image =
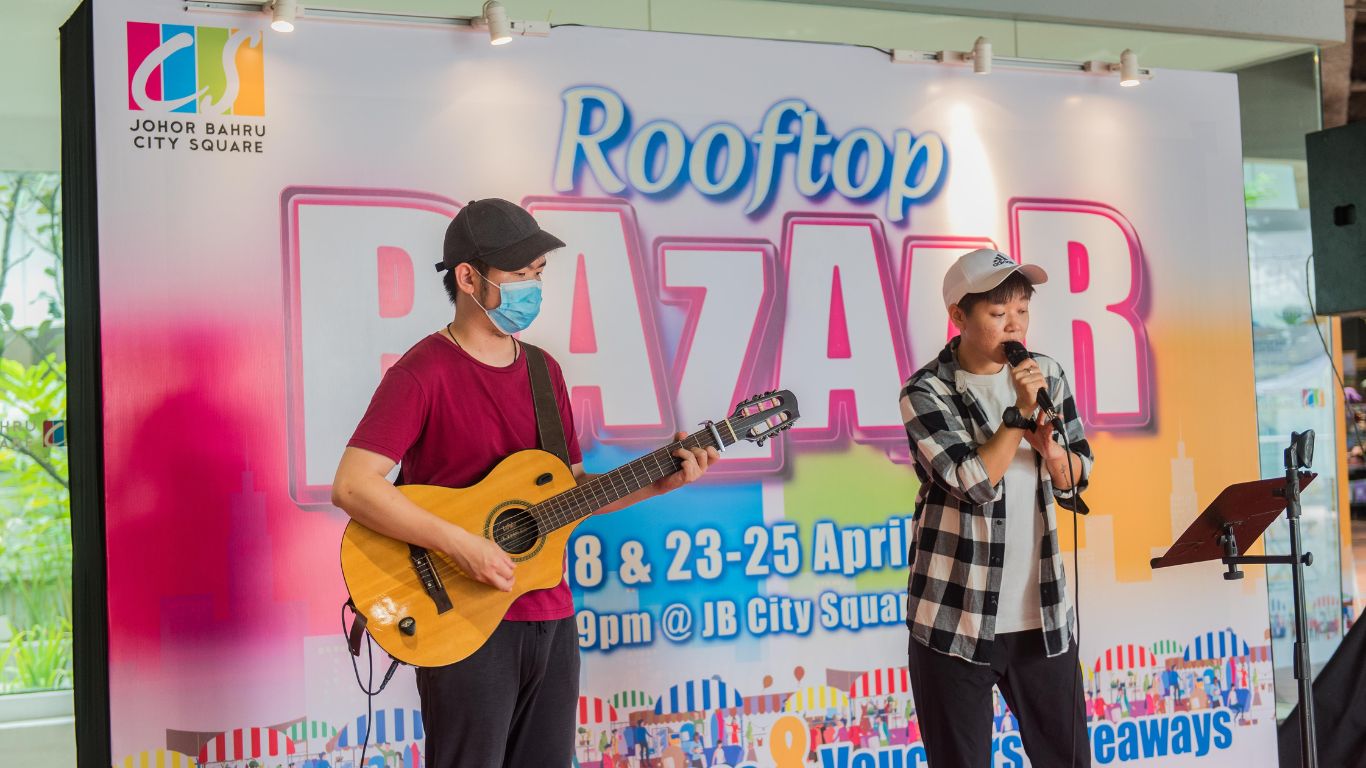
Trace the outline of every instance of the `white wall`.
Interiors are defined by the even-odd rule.
[[[916,11],[928,9],[950,14],[1129,28],[1328,44],[1345,41],[1343,0],[920,0],[786,0],[796,2]]]
[[[1097,58],[1115,60],[1125,47],[1135,49],[1143,66],[1224,71],[1306,50],[1309,45],[1291,34],[1290,41],[1255,40],[1017,20],[1019,15],[996,12],[1001,18],[848,7],[857,3],[910,6],[900,0],[834,0],[821,4],[773,0],[504,0],[512,17],[625,28],[876,45],[880,47],[966,50],[980,34],[991,38],[997,55],[1078,60]],[[77,0],[0,0],[0,101],[0,170],[53,170],[59,166],[58,27],[78,4]],[[1317,16],[1325,0],[1265,0],[1141,0],[1126,3],[1147,13],[1150,7],[1266,6],[1263,18],[1279,15],[1278,24],[1291,31],[1299,30],[1303,16]],[[483,0],[314,0],[320,6],[441,15],[477,15]],[[1116,9],[1127,4],[1113,0],[1019,0],[1019,5],[1029,8],[1051,7],[1063,17],[1094,16],[1091,5]],[[934,0],[938,6],[961,6],[962,12],[987,13],[980,6],[1016,6],[1016,0]],[[1188,14],[1192,26],[1209,15],[1204,9]],[[179,6],[179,0],[157,0]]]

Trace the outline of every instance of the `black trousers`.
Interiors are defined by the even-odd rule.
[[[909,670],[917,716],[928,763],[933,768],[986,768],[992,765],[993,712],[992,685],[998,686],[1010,710],[1018,720],[1024,749],[1034,767],[1091,766],[1091,753],[1084,713],[1083,690],[1074,641],[1067,652],[1051,659],[1046,656],[1041,630],[996,635],[990,665],[978,665],[928,648],[913,638],[909,641]]]
[[[504,621],[481,648],[465,660],[443,667],[416,669],[416,677],[426,741],[426,768],[527,768],[539,766],[570,766],[574,745],[580,667],[576,625],[572,617],[556,621]]]

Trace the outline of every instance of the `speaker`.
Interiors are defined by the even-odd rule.
[[[1315,309],[1319,315],[1366,315],[1366,123],[1359,122],[1306,135],[1310,212],[1315,273]]]

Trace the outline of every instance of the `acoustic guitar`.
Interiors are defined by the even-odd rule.
[[[796,398],[787,390],[764,393],[738,404],[730,417],[718,422],[704,422],[700,431],[578,485],[569,467],[551,453],[528,449],[505,458],[478,484],[462,489],[425,485],[399,485],[402,494],[433,514],[497,543],[515,561],[514,587],[507,593],[466,576],[445,553],[423,549],[380,534],[353,520],[345,528],[341,546],[341,565],[346,587],[364,628],[390,657],[414,666],[442,666],[462,660],[479,649],[499,625],[512,603],[525,592],[557,586],[564,577],[565,550],[571,533],[578,524],[599,509],[679,470],[679,459],[671,454],[680,447],[722,449],[742,440],[763,444],[768,438],[791,427],[799,415]]]

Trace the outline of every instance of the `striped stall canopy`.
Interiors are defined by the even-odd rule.
[[[1272,661],[1271,654],[1271,646],[1266,645],[1262,646],[1257,646],[1250,649],[1249,661],[1253,662],[1268,662]]]
[[[1313,605],[1318,608],[1334,608],[1341,605],[1341,599],[1333,595],[1329,594],[1320,596],[1313,601]]]
[[[744,707],[743,711],[745,715],[773,713],[780,712],[784,703],[790,695],[789,693],[774,693],[748,697],[744,698]]]
[[[612,706],[628,711],[653,708],[656,700],[643,691],[635,690],[627,690],[616,693],[610,699]]]
[[[1151,653],[1160,660],[1162,660],[1172,657],[1181,657],[1184,653],[1184,649],[1181,644],[1173,640],[1162,640],[1154,643],[1150,646]]]
[[[1094,668],[1095,672],[1134,669],[1138,670],[1156,668],[1161,666],[1160,662],[1143,646],[1135,644],[1126,644],[1109,649],[1097,659]]]
[[[198,764],[195,759],[182,753],[161,749],[149,750],[125,757],[122,761],[113,764],[113,768],[197,768]]]
[[[420,710],[416,709],[393,708],[385,710],[379,710],[374,713],[374,725],[369,737],[370,744],[394,744],[425,739]],[[329,744],[328,749],[341,748],[360,747],[366,738],[367,716],[363,714],[357,717],[354,722],[341,729],[335,737],[335,744]]]
[[[1200,661],[1204,660],[1246,656],[1249,652],[1249,646],[1236,635],[1230,628],[1217,632],[1209,632],[1195,637],[1187,648],[1183,658],[1187,661]]]
[[[580,696],[578,700],[577,717],[577,725],[599,725],[605,723],[621,722],[615,708],[601,698],[595,697]]]
[[[656,715],[698,712],[719,708],[743,707],[743,700],[739,692],[717,679],[693,680],[673,686],[655,701],[654,710]]]
[[[784,712],[801,713],[813,711],[823,712],[832,707],[848,707],[850,703],[849,696],[844,692],[831,686],[820,685],[803,688],[791,695],[784,706]]]
[[[910,692],[908,667],[891,667],[868,671],[856,679],[849,692],[850,697],[855,699],[873,697],[880,697],[885,695]]]
[[[297,744],[307,744],[316,742],[325,743],[337,734],[337,728],[323,721],[302,719],[289,725],[286,734]]]
[[[214,763],[291,755],[296,754],[296,747],[293,741],[283,733],[273,729],[256,727],[258,728],[242,728],[219,734],[201,747],[199,758],[200,763]]]

